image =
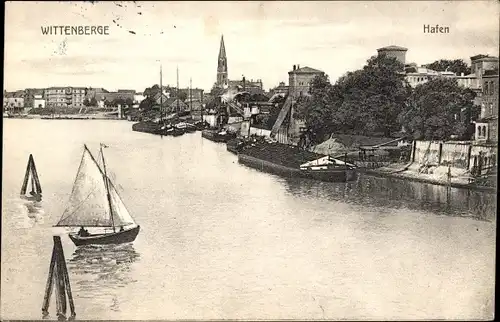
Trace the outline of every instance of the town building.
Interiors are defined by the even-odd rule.
[[[289,86],[285,85],[285,82],[280,82],[278,86],[270,90],[270,93],[269,93],[271,97],[275,95],[281,95],[285,96],[288,92],[289,90]]]
[[[192,111],[196,111],[200,112],[203,107],[203,103],[199,99],[195,99],[189,100],[189,97],[184,103],[186,104],[187,108],[187,110]]]
[[[183,89],[179,89],[179,94],[183,92],[188,100],[190,97],[191,96],[193,100],[199,100],[201,101],[203,99],[204,91],[203,89],[195,88],[185,88]]]
[[[35,94],[33,98],[33,103],[32,107],[35,108],[45,108],[46,106],[46,102],[44,96],[40,94]]]
[[[228,85],[228,87],[234,88],[238,88],[242,90],[254,89],[258,89],[263,91],[263,83],[261,79],[253,80],[254,79],[248,80],[244,77],[243,76],[242,80],[229,80]]]
[[[477,77],[481,77],[485,71],[498,69],[499,63],[499,58],[490,56],[488,55],[481,54],[470,57],[471,61],[471,73],[476,75]]]
[[[25,105],[24,98],[24,91],[8,92],[4,91],[3,102],[3,107],[5,111],[13,111],[23,109]]]
[[[215,85],[214,83],[214,88],[224,89],[228,89],[228,88],[240,90],[240,91],[253,89],[263,93],[264,92],[262,79],[253,80],[253,79],[248,80],[244,77],[240,80],[229,80],[227,58],[223,36],[221,36],[220,48],[219,50],[217,72],[217,77]],[[197,97],[198,100],[202,98]]]
[[[439,77],[444,77],[454,79],[456,80],[458,85],[465,88],[469,88],[473,90],[480,90],[480,83],[478,79],[475,74],[464,75],[463,73],[460,75],[456,75],[455,73],[448,71],[437,71],[429,69],[425,67],[409,67],[407,66],[405,70],[405,79],[412,88],[425,83],[432,79]]]
[[[44,95],[45,89],[41,88],[28,88],[24,90],[24,99],[25,107],[30,108],[32,108],[39,107],[40,103],[39,101],[36,105],[35,101],[35,96],[38,96],[38,98],[42,97],[43,99]],[[45,103],[42,104],[45,106]]]
[[[169,111],[175,113],[175,112],[179,112],[188,111],[189,109],[188,105],[181,100],[176,98],[175,98],[171,101],[170,99],[168,103],[169,103],[168,108],[169,106]]]
[[[304,95],[309,95],[309,91],[312,80],[318,76],[323,76],[325,73],[322,71],[308,67],[300,67],[300,65],[293,65],[293,69],[289,73],[289,93],[295,98]]]
[[[396,58],[400,63],[404,66],[406,62],[406,54],[408,49],[403,47],[397,46],[387,46],[377,49],[377,51],[379,56],[384,55],[388,57]]]
[[[498,107],[499,85],[499,76],[498,69],[495,70],[484,70],[481,78],[482,84],[482,91],[479,99],[480,101],[481,111],[479,119],[476,123],[475,141],[498,142]]]
[[[87,89],[86,95],[86,99],[90,100],[94,97],[97,101],[97,98],[102,96],[105,93],[109,93],[109,91],[103,88],[93,88],[91,87]]]
[[[132,105],[134,100],[135,90],[119,90],[116,92],[97,93],[95,97],[98,103],[103,101],[104,106],[111,107],[115,107],[119,105],[129,104]],[[101,106],[102,104],[98,105]]]
[[[44,94],[46,101],[47,107],[59,107],[76,108],[80,108],[84,106],[84,101],[86,94],[86,87],[51,87],[46,89]]]

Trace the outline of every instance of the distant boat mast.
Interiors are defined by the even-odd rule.
[[[177,112],[178,114],[180,109],[179,105],[180,101],[179,103],[179,74],[178,65],[177,68]]]
[[[162,65],[160,65],[160,121],[163,122],[163,95],[162,78]]]
[[[192,113],[192,78],[190,78],[190,87],[189,91],[190,101],[190,110]]]

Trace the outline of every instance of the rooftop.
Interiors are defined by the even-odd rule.
[[[388,50],[397,51],[407,51],[408,49],[404,47],[397,46],[391,45],[392,46],[388,46],[377,49],[377,51],[390,51]]]
[[[499,60],[498,57],[491,56],[487,55],[480,54],[478,55],[473,56],[469,59],[471,59],[471,61],[475,61],[479,60],[486,61],[497,61]]]
[[[290,71],[289,73],[312,73],[316,74],[319,73],[323,73],[325,72],[316,69],[305,66],[305,67],[300,68]]]

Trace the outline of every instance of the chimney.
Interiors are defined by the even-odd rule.
[[[300,65],[297,65],[297,69],[300,69]]]
[[[293,65],[293,71],[297,70],[296,69],[296,65]]]

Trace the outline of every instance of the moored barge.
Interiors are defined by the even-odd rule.
[[[227,132],[226,130],[208,129],[204,129],[206,130],[202,130],[202,137],[215,142],[221,142],[225,143],[232,139],[236,137],[236,133]]]
[[[299,177],[331,182],[344,182],[351,181],[356,179],[356,166],[337,159],[307,151],[298,149],[298,148],[278,143],[258,142],[245,146],[238,154],[238,161],[242,164],[263,171],[287,177]]]

